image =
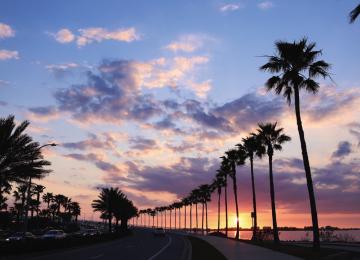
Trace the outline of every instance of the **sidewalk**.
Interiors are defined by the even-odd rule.
[[[296,257],[278,252],[268,249],[262,247],[256,246],[241,242],[223,238],[212,236],[195,236],[206,241],[212,245],[216,248],[229,260],[239,260],[243,259],[260,260],[270,260],[274,259],[279,260],[289,260],[302,259]]]

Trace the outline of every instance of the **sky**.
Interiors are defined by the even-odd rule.
[[[57,142],[58,146],[43,149],[44,156],[52,163],[53,172],[38,182],[46,186],[46,192],[61,193],[81,203],[83,219],[98,219],[98,214],[92,212],[90,204],[97,196],[100,187],[118,187],[132,200],[139,209],[167,205],[185,196],[198,185],[211,182],[220,164],[219,157],[256,129],[258,122],[277,122],[292,139],[274,158],[274,176],[279,226],[302,226],[311,225],[308,197],[293,106],[288,106],[283,98],[265,91],[264,84],[271,75],[258,70],[266,61],[265,55],[274,55],[274,44],[276,40],[294,41],[306,37],[324,52],[321,58],[331,63],[331,79],[319,79],[321,89],[317,95],[302,93],[301,106],[304,126],[313,176],[321,226],[360,227],[360,162],[359,158],[360,136],[360,21],[349,24],[348,14],[359,2],[351,0],[290,1],[286,0],[192,1],[32,1],[2,0],[0,6],[0,117],[15,114],[17,123],[28,119],[31,123],[27,131],[39,143]],[[271,215],[267,161],[256,159],[255,164],[255,176],[258,205],[259,226],[271,226]],[[241,227],[251,227],[251,194],[249,163],[238,168],[238,187]],[[215,194],[209,208],[210,226],[216,226],[216,198]],[[236,221],[232,194],[229,189],[231,225]]]

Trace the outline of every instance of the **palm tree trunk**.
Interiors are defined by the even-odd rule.
[[[251,173],[252,187],[253,205],[253,216],[254,222],[253,231],[253,235],[252,240],[257,240],[257,216],[256,199],[255,181],[254,179],[253,162],[253,158],[251,155],[250,159]]]
[[[237,227],[235,239],[239,239],[239,234],[240,230],[239,223],[239,213],[238,204],[237,187],[236,170],[234,163],[232,166],[233,175],[232,180],[233,178],[233,190],[235,199],[236,213],[236,221]]]
[[[219,234],[220,230],[220,204],[221,194],[221,190],[219,190],[218,193],[218,224],[217,231]]]
[[[108,225],[109,231],[111,234],[112,226],[112,222],[111,224],[112,220],[112,216],[110,215],[108,219]]]
[[[275,198],[274,184],[273,180],[272,161],[272,155],[270,154],[268,155],[269,161],[269,167],[270,185],[271,204],[272,213],[273,229],[274,241],[275,243],[279,243],[279,239],[277,223],[276,215]]]
[[[207,202],[205,202],[205,206],[206,218],[206,233],[208,233],[208,211]]]
[[[185,231],[186,233],[187,223],[187,216],[186,212],[187,214],[186,209],[186,205],[184,206],[185,208],[185,217],[184,221],[185,219],[184,226]]]
[[[176,208],[174,210],[175,216],[175,220],[174,223],[175,221],[174,225],[175,223],[174,228],[176,231],[177,227],[177,221]]]
[[[192,202],[190,205],[190,233],[192,230]]]
[[[178,216],[179,220],[179,231],[181,228],[181,208],[179,208]]]
[[[28,213],[29,205],[31,197],[31,191],[32,179],[33,178],[29,177],[28,187],[27,191],[27,195],[25,209],[24,222],[23,231],[27,231],[28,219]]]
[[[164,227],[166,230],[167,226],[166,213],[166,210],[164,210],[164,221],[165,219],[164,223]]]
[[[227,175],[225,175],[225,197],[224,195],[225,201],[225,216],[226,220],[225,223],[226,221],[225,226],[226,224],[225,229],[225,234],[227,238],[228,236],[228,210],[227,195]]]
[[[204,234],[204,204],[205,204],[203,201],[202,206],[202,234]]]
[[[313,231],[313,246],[316,250],[320,248],[320,242],[319,231],[317,211],[315,195],[314,191],[312,178],[310,165],[305,138],[304,130],[303,129],[300,110],[300,106],[299,89],[294,87],[295,97],[295,108],[297,124],[300,140],[304,166],[306,177],[310,203],[312,221]]]
[[[172,227],[171,216],[171,209],[170,211],[170,231]]]
[[[195,204],[196,206],[196,233],[198,229],[198,210],[197,203]]]

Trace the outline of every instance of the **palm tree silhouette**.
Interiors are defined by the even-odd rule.
[[[24,132],[30,123],[25,121],[16,126],[14,116],[11,115],[6,118],[0,118],[0,199],[4,204],[6,200],[2,194],[10,192],[12,182],[22,182],[28,179],[32,176],[39,178],[50,172],[50,170],[46,170],[42,167],[50,165],[50,162],[43,159],[39,150],[39,143],[33,141],[31,137]],[[28,185],[28,187],[30,193],[30,190]]]
[[[35,185],[33,189],[33,190],[36,195],[36,199],[37,203],[36,211],[37,217],[39,214],[40,198],[40,194],[44,191],[45,187],[46,186],[40,185]]]
[[[276,128],[278,123],[270,123],[262,124],[260,123],[257,131],[257,135],[259,139],[264,147],[263,148],[266,152],[268,156],[269,164],[270,190],[271,200],[272,216],[273,226],[274,242],[279,244],[279,236],[278,232],[276,216],[275,195],[274,185],[273,178],[273,169],[272,164],[274,152],[275,150],[282,151],[282,145],[286,142],[291,140],[291,138],[283,133],[283,128]]]
[[[354,8],[350,13],[349,15],[350,19],[350,23],[356,22],[355,21],[359,15],[360,13],[360,4]]]
[[[50,203],[53,201],[54,197],[53,193],[49,192],[48,192],[44,194],[43,194],[42,198],[45,203],[47,203],[47,211],[48,209],[47,213],[50,213]]]
[[[259,141],[255,134],[249,134],[251,135],[242,139],[242,143],[237,145],[237,146],[245,152],[247,158],[249,158],[250,164],[251,175],[252,189],[253,211],[253,217],[254,221],[253,232],[252,240],[257,240],[257,216],[256,197],[255,182],[253,166],[254,155],[257,155],[260,159],[265,153],[263,147]]]
[[[221,197],[222,189],[225,185],[225,180],[224,176],[220,173],[218,172],[216,175],[215,179],[214,179],[212,184],[214,192],[216,189],[218,196],[218,216],[217,231],[219,234],[220,230],[220,213]]]
[[[261,70],[268,71],[272,73],[278,73],[278,75],[269,78],[266,84],[268,90],[274,90],[276,94],[282,94],[290,106],[292,97],[294,94],[295,111],[300,141],[309,197],[311,211],[313,231],[313,244],[314,248],[320,248],[320,243],[318,221],[316,203],[310,166],[303,127],[302,125],[300,107],[300,90],[304,89],[309,92],[316,94],[320,88],[319,84],[314,80],[318,77],[330,77],[329,72],[330,65],[322,60],[316,60],[322,54],[321,50],[314,50],[316,43],[309,43],[305,38],[297,42],[295,41],[291,43],[287,42],[279,41],[275,43],[276,47],[276,55],[272,56],[268,56],[269,61],[260,68]]]
[[[217,172],[224,178],[224,192],[225,210],[225,232],[226,238],[228,235],[228,208],[227,191],[227,187],[228,183],[227,178],[230,170],[229,165],[227,161],[226,157],[223,156],[219,158],[223,159],[222,160],[220,168]]]
[[[226,161],[228,164],[230,168],[229,176],[231,177],[233,184],[233,190],[234,194],[236,211],[236,215],[237,229],[235,239],[239,239],[240,230],[239,221],[239,212],[238,201],[237,188],[236,167],[238,165],[243,165],[245,160],[245,154],[242,150],[238,150],[232,149],[226,152],[225,151],[226,157]]]
[[[114,188],[110,187],[112,188],[102,188],[100,193],[98,197],[98,199],[94,200],[93,201],[91,205],[94,210],[94,211],[98,211],[107,216],[109,232],[113,231],[112,230],[112,220],[114,216],[115,207],[115,201],[120,192],[118,188]],[[60,198],[60,202],[61,204],[62,198]],[[57,195],[56,194],[55,199],[56,201],[56,199]]]

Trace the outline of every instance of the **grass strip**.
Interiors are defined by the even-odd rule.
[[[191,243],[192,247],[192,260],[205,260],[203,259],[210,260],[226,260],[226,258],[223,254],[210,244],[207,242],[201,239],[191,236],[186,237],[188,238]]]

